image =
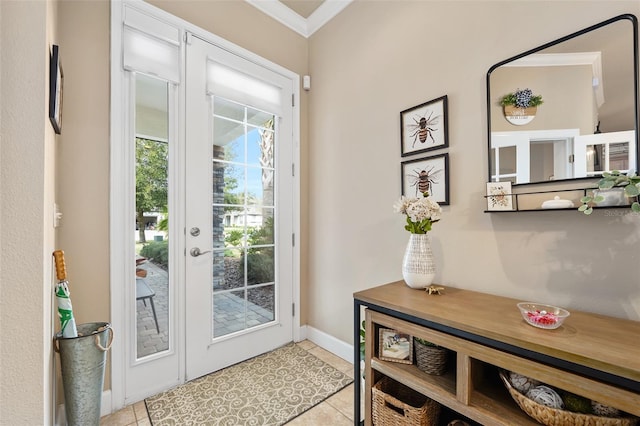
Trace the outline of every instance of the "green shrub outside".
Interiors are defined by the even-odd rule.
[[[260,251],[255,251],[247,253],[247,282],[249,285],[270,282],[274,282],[274,267],[273,248],[268,248]],[[241,261],[240,266],[244,265]]]
[[[274,268],[274,253],[273,218],[266,218],[264,226],[252,228],[248,233],[247,243],[250,248],[247,251],[247,281],[248,285],[271,282],[275,281]],[[244,256],[242,256],[242,260],[239,267],[244,268]],[[252,247],[252,246],[268,245],[268,247]]]
[[[154,263],[160,265],[163,269],[168,269],[168,240],[162,241],[151,241],[144,245],[140,252],[140,255],[149,259]]]
[[[225,237],[225,242],[227,246],[232,246],[236,247],[240,245],[243,237],[243,231],[239,229],[234,229],[229,231],[227,235]]]

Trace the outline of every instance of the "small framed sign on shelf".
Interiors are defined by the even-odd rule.
[[[487,211],[504,211],[513,210],[513,196],[511,190],[511,181],[505,181],[503,182],[488,182],[487,185],[486,197],[487,201]]]
[[[413,364],[413,340],[412,336],[400,332],[392,329],[381,328],[379,331],[379,340],[378,344],[379,348],[379,358],[382,360],[408,364]]]

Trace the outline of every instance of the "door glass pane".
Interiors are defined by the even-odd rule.
[[[275,173],[274,165],[275,133],[273,115],[214,96],[213,103],[213,171],[214,175],[213,196],[213,239],[214,243],[213,270],[213,338],[244,331],[275,320],[274,308],[276,291],[275,270],[274,218],[276,213],[274,205]]]
[[[587,145],[587,172],[602,172],[605,168],[605,145],[601,144],[595,145]]]
[[[500,161],[500,168],[499,173],[500,175],[516,173],[516,146],[507,146],[499,149]]]
[[[609,145],[610,152],[609,153],[609,165],[608,170],[620,170],[620,171],[629,169],[629,143],[625,142],[619,143],[613,143]]]
[[[505,181],[509,180],[515,182],[516,168],[516,146],[503,146],[505,147],[493,148],[491,150],[491,154],[493,161],[490,162],[490,171],[493,181]],[[496,174],[496,165],[498,165],[498,170]]]
[[[249,304],[249,311],[247,314],[247,324],[250,326],[255,326],[267,323],[274,320],[275,285],[271,284],[247,289],[247,296]]]
[[[169,143],[168,138],[168,82],[138,74],[136,78],[136,126],[135,153],[135,184],[136,188],[135,205],[135,259],[136,269],[135,273],[136,351],[136,358],[143,358],[169,349],[169,262],[168,233],[169,229],[168,192]]]

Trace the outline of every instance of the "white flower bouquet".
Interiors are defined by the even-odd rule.
[[[394,212],[407,215],[405,229],[413,234],[425,234],[432,229],[432,224],[441,219],[442,210],[438,203],[427,196],[420,198],[407,198],[403,196],[394,205]]]

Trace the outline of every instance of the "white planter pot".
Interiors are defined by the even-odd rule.
[[[629,204],[623,188],[619,188],[603,189],[595,189],[593,192],[593,196],[601,196],[605,199],[597,204],[597,206],[605,207],[606,206],[621,206]]]

